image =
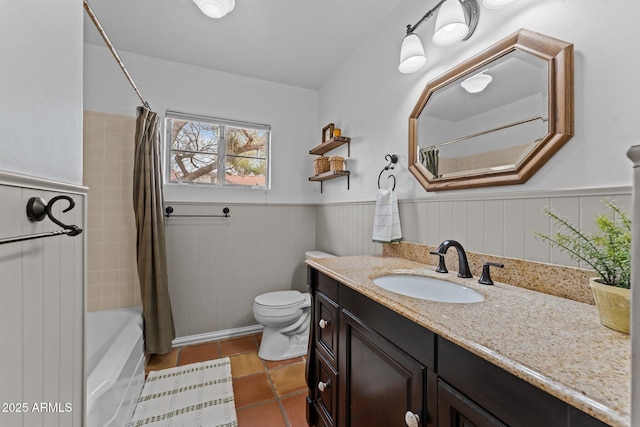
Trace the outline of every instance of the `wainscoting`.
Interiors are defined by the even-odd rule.
[[[0,401],[4,405],[13,405],[0,408],[0,426],[45,426],[53,425],[82,427],[84,418],[83,334],[84,322],[84,264],[85,233],[75,237],[59,236],[0,245],[0,331],[3,341],[0,356],[0,377],[5,387],[0,388]],[[33,223],[27,219],[25,208],[30,197],[42,197],[48,201],[53,197],[62,194],[70,195],[77,204],[72,211],[62,214],[61,210],[67,206],[65,201],[54,204],[54,214],[64,222],[84,227],[85,217],[85,192],[83,188],[4,173],[0,173],[0,238],[60,230],[59,226],[47,219]]]
[[[256,324],[252,310],[254,297],[267,291],[294,289],[306,292],[306,271],[303,252],[316,249],[316,207],[304,205],[248,205],[169,203],[175,209],[174,214],[197,215],[220,215],[225,206],[230,207],[230,218],[187,218],[173,217],[166,219],[169,286],[177,338],[244,327]]]
[[[381,254],[383,245],[370,242],[375,202],[311,205],[240,205],[172,203],[176,214],[220,214],[226,205],[231,209],[231,218],[170,218],[166,221],[169,284],[177,336],[181,338],[250,327],[256,323],[252,314],[253,297],[263,292],[285,289],[306,290],[304,255],[305,250],[317,249],[338,255]],[[435,246],[449,237],[460,241],[469,251],[554,264],[582,267],[534,236],[532,230],[551,231],[551,221],[540,211],[547,205],[587,229],[592,229],[594,216],[603,210],[602,200],[607,198],[628,211],[631,206],[631,186],[584,190],[561,190],[545,192],[508,192],[459,197],[437,195],[429,199],[401,201],[399,207],[405,240]]]
[[[429,199],[401,200],[399,206],[403,236],[406,241],[436,246],[445,239],[459,240],[466,249],[474,252],[570,266],[587,268],[571,261],[568,256],[556,250],[534,236],[532,231],[551,232],[551,222],[541,210],[547,206],[554,209],[563,216],[568,217],[585,230],[593,229],[594,216],[603,211],[603,199],[615,201],[618,206],[630,212],[632,187],[617,187],[576,190],[556,190],[545,192],[511,192],[457,196],[435,196]],[[375,202],[321,205],[317,209],[317,235],[318,249],[340,255],[378,254],[382,253],[382,245],[371,243],[372,220],[375,206]]]

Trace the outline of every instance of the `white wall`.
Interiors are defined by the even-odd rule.
[[[316,144],[317,92],[120,51],[122,58],[140,90],[154,111],[163,116],[166,110],[268,124],[272,126],[271,153],[271,191],[165,185],[165,203],[173,206],[178,214],[201,212],[218,215],[225,205],[231,207],[231,219],[189,218],[172,218],[167,221],[167,246],[170,290],[178,338],[248,326],[256,323],[252,313],[253,298],[263,292],[279,289],[305,289],[304,251],[315,249],[315,208],[309,204],[319,200],[320,189],[318,184],[308,182],[307,178],[313,174],[313,157],[308,154],[309,147]],[[106,48],[85,44],[85,110],[133,116],[140,102]]]
[[[0,6],[0,191],[2,197],[0,238],[60,229],[49,220],[32,224],[25,216],[25,206],[30,197],[40,196],[48,200],[57,194],[70,192],[77,203],[74,210],[58,218],[84,227],[84,189],[78,186],[82,181],[82,3],[78,0],[36,1],[1,1]],[[42,426],[61,425],[79,427],[84,424],[83,330],[84,300],[84,234],[76,237],[59,236],[0,246],[0,331],[3,341],[0,357],[0,401],[4,403],[26,402],[27,412],[6,411],[0,412],[0,426]],[[60,404],[63,412],[34,412],[33,404],[39,402]],[[66,402],[71,404],[71,412],[64,412]],[[54,208],[59,216],[62,204]]]
[[[397,71],[400,44],[406,25],[415,23],[426,11],[428,5],[419,0],[405,0],[393,11],[384,24],[366,38],[345,63],[319,91],[319,114],[318,129],[331,121],[343,129],[343,135],[352,136],[350,168],[352,174],[350,192],[338,180],[326,182],[322,202],[338,202],[372,200],[375,196],[377,175],[385,165],[384,155],[388,153],[400,154],[400,161],[394,173],[398,179],[397,189],[400,200],[439,196],[424,190],[407,170],[408,117],[427,82],[520,28],[525,27],[575,44],[575,136],[524,186],[459,191],[455,194],[480,194],[484,192],[541,190],[550,189],[630,185],[632,173],[624,153],[640,136],[640,105],[637,101],[640,85],[636,75],[640,65],[640,56],[631,54],[635,51],[636,29],[635,18],[640,12],[640,2],[629,0],[607,2],[605,7],[597,7],[602,2],[571,0],[519,1],[504,9],[487,11],[480,2],[480,23],[471,39],[451,47],[433,47],[429,39],[433,33],[434,18],[416,30],[423,42],[428,58],[428,65],[416,74],[404,75]]]
[[[0,170],[9,171],[69,183],[82,184],[82,142],[81,138],[82,112],[82,11],[81,2],[74,0],[38,1],[0,1],[0,101]]]
[[[313,173],[312,156],[308,155],[309,147],[314,145],[315,125],[317,118],[317,92],[154,58],[119,51],[123,60],[141,92],[153,110],[163,117],[166,110],[266,124],[272,125],[271,166],[271,191],[201,187],[189,188],[166,185],[165,190],[165,201],[214,201],[260,203],[312,202],[318,199],[320,192],[317,184],[309,183],[306,178]],[[136,116],[136,108],[140,102],[111,55],[107,49],[99,46],[84,44],[85,58],[85,110]]]

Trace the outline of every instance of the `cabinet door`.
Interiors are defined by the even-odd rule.
[[[456,390],[441,380],[438,381],[438,427],[506,427],[506,426]]]
[[[316,407],[316,410],[322,419],[321,421],[326,425],[334,426],[337,406],[338,392],[338,385],[337,374],[333,368],[321,355],[317,353],[316,358],[315,378],[317,379],[317,384],[313,385],[312,389],[309,393],[313,396]]]
[[[315,331],[316,343],[317,348],[328,361],[335,367],[337,367],[336,355],[338,343],[339,321],[339,310],[337,304],[321,292],[316,292],[314,297],[315,313],[313,326]]]
[[[404,419],[408,411],[418,415],[420,419],[417,425],[426,426],[426,409],[425,392],[427,369],[387,340],[368,328],[346,310],[342,310],[340,320],[341,336],[339,361],[341,405],[339,411],[340,426],[361,427],[398,427],[407,425]]]

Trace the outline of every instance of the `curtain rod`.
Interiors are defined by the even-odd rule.
[[[538,120],[545,122],[549,120],[540,116],[536,116],[526,119],[522,120],[512,123],[476,133],[467,136],[429,146],[420,150],[429,150],[454,143],[459,142],[476,137],[491,133],[502,130],[519,125]]]
[[[84,0],[84,8],[90,18],[103,39],[108,48],[111,52],[122,71],[144,106],[148,109],[151,108],[140,92],[116,50],[92,9],[87,0]]]

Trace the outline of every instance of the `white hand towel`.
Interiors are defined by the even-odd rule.
[[[402,236],[397,199],[395,191],[386,189],[378,189],[374,218],[372,242],[387,243],[402,241]]]

